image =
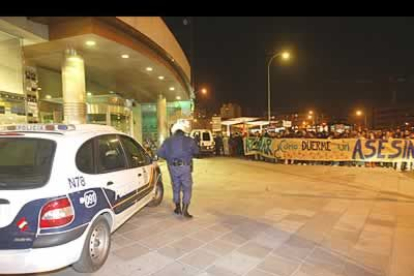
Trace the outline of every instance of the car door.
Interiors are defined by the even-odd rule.
[[[201,147],[201,138],[200,131],[195,131],[193,137],[193,138],[196,142],[199,147]]]
[[[209,131],[203,131],[202,136],[202,145],[206,147],[207,149],[211,149],[212,145],[212,137]]]
[[[117,227],[127,219],[133,211],[131,207],[135,204],[136,180],[133,170],[129,169],[126,157],[119,138],[118,135],[111,134],[97,137],[96,148],[97,155],[96,153],[97,174],[101,187],[104,187],[106,191],[116,217],[115,226]]]
[[[137,201],[139,206],[141,200],[152,191],[151,186],[150,179],[153,173],[152,170],[152,161],[150,157],[141,146],[132,138],[127,136],[121,135],[120,139],[124,149],[130,170],[133,171],[133,177],[135,177],[137,194]]]

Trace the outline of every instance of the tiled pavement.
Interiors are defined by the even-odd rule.
[[[168,275],[230,276],[235,275],[262,276],[414,276],[414,181],[411,176],[384,169],[375,169],[339,167],[281,165],[225,158],[196,160],[193,203],[190,209],[195,216],[194,220],[186,220],[172,216],[171,191],[169,179],[164,168],[165,200],[160,207],[143,209],[114,234],[111,253],[106,265],[94,275],[142,276],[147,275],[161,276]],[[50,274],[57,276],[78,275],[70,267]]]

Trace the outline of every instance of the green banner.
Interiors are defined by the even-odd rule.
[[[392,139],[388,140],[374,139],[299,139],[293,138],[279,139],[250,137],[244,139],[245,155],[260,155],[269,158],[287,159],[292,160],[337,161],[359,161],[382,162],[394,162],[414,160],[414,141],[407,139]]]

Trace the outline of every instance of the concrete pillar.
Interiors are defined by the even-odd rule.
[[[136,140],[142,144],[143,140],[142,125],[142,113],[141,104],[135,103],[135,105],[136,106],[132,107],[132,117],[131,119],[133,123],[133,136]]]
[[[128,114],[129,118],[128,122],[129,124],[129,135],[133,137],[134,137],[134,123],[133,112],[131,108],[129,111],[129,116]]]
[[[106,125],[111,126],[111,109],[109,104],[107,104],[106,109]]]
[[[168,123],[167,116],[167,102],[165,97],[161,95],[160,94],[157,103],[157,118],[158,138],[158,142],[160,146],[164,140],[168,137],[169,133]]]
[[[64,123],[77,124],[81,124],[86,123],[86,96],[85,73],[84,59],[77,54],[75,50],[71,49],[68,49],[65,54],[64,60],[62,66],[62,88],[63,96],[64,118]]]

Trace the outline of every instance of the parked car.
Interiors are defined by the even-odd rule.
[[[94,125],[32,124],[30,125],[0,126],[0,274],[36,273],[54,270],[71,265],[78,272],[95,272],[105,263],[111,247],[111,234],[140,209],[146,206],[158,206],[163,198],[163,186],[160,169],[157,164],[133,138],[107,126]]]

